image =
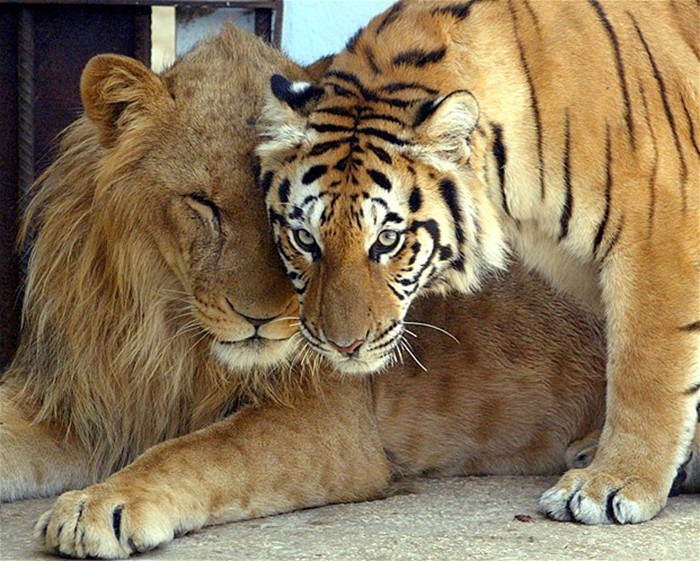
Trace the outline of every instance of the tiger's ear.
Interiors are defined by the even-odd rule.
[[[162,108],[164,100],[173,101],[165,85],[159,77],[137,60],[122,55],[107,54],[94,56],[87,64],[81,76],[80,89],[83,106],[88,117],[99,129],[101,143],[105,146],[111,145],[116,139],[123,128],[127,126],[130,118],[150,108]]]
[[[258,120],[258,130],[263,142],[257,147],[257,152],[260,157],[282,158],[306,142],[312,141],[313,132],[307,128],[307,117],[309,113],[317,104],[323,95],[323,89],[308,82],[291,82],[282,76],[275,74],[270,79],[271,92]]]
[[[414,135],[414,140],[424,155],[432,159],[437,158],[454,163],[461,163],[467,160],[470,154],[470,137],[477,124],[479,116],[479,109],[477,101],[472,94],[465,90],[459,90],[434,100],[425,102],[418,109],[413,123]]]
[[[286,105],[297,113],[306,114],[316,105],[324,93],[323,89],[308,82],[299,81],[295,82],[291,82],[287,79],[279,74],[274,74],[270,80],[271,90],[275,98],[280,102]]]

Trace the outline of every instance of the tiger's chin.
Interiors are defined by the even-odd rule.
[[[331,361],[337,372],[341,374],[358,375],[372,375],[384,371],[396,361],[392,360],[393,354],[389,353],[378,357],[350,357],[326,356]]]
[[[213,346],[213,352],[217,358],[233,371],[248,371],[252,369],[262,369],[272,368],[289,361],[294,348],[291,338],[279,340],[256,336],[238,341],[216,341]]]

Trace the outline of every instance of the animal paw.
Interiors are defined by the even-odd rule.
[[[35,535],[48,550],[58,555],[79,558],[125,559],[134,553],[148,551],[202,525],[190,520],[189,528],[176,527],[172,519],[172,510],[168,508],[168,501],[146,493],[113,491],[102,485],[95,485],[85,490],[65,493],[57,500],[52,509],[43,514],[36,523]]]
[[[577,521],[585,524],[640,523],[652,519],[665,505],[668,490],[657,483],[637,477],[619,478],[603,471],[588,468],[571,470],[562,476],[558,483],[543,494],[540,500],[540,508],[548,517],[562,521]]]

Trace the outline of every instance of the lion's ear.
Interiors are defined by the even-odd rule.
[[[307,126],[307,117],[309,113],[318,103],[324,93],[323,89],[308,82],[292,82],[280,75],[275,74],[270,79],[271,91],[258,122],[258,130],[263,142],[257,148],[258,155],[263,158],[267,157],[280,159],[303,144],[312,141],[314,134]]]
[[[436,157],[453,162],[462,162],[469,158],[470,150],[470,136],[476,127],[479,116],[479,109],[477,101],[472,94],[464,90],[458,90],[432,101],[427,101],[419,107],[414,118],[413,132],[416,143],[424,150],[429,157]]]
[[[105,145],[110,145],[117,137],[121,128],[126,124],[126,116],[151,107],[157,107],[158,102],[170,97],[166,87],[159,77],[137,60],[122,55],[107,54],[94,56],[87,64],[81,76],[80,89],[83,106],[88,117],[100,130],[100,140]]]

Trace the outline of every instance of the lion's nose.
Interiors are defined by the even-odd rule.
[[[349,345],[345,346],[337,343],[333,341],[329,341],[332,346],[342,353],[346,354],[349,356],[353,355],[365,341],[364,339],[358,339]]]
[[[255,318],[244,315],[239,313],[239,315],[245,319],[250,324],[257,328],[264,324],[269,322],[276,318],[276,316],[265,318]]]

